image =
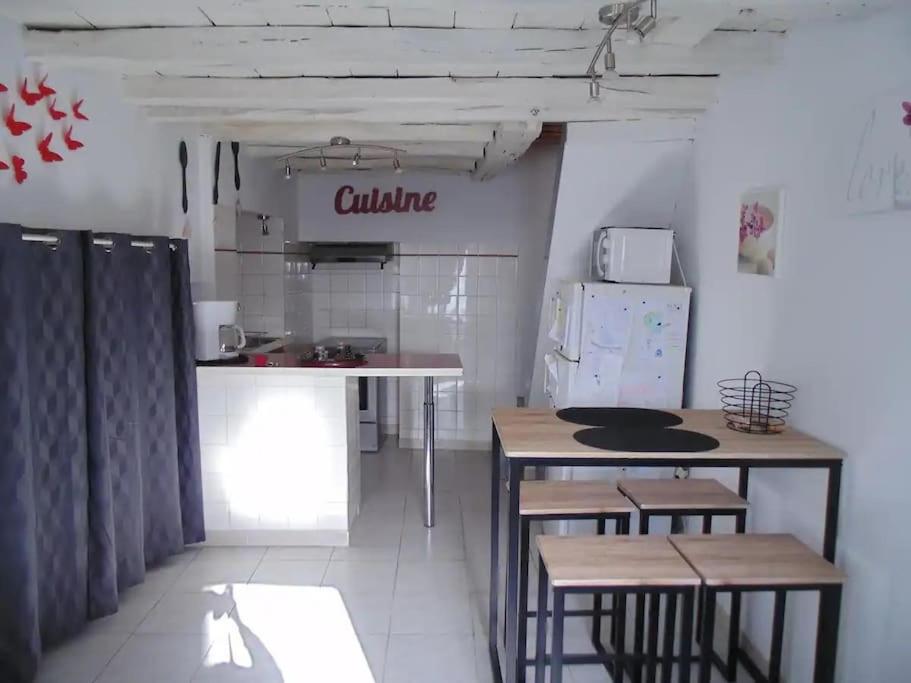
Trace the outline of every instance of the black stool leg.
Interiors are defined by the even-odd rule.
[[[704,534],[711,534],[712,530],[712,522],[713,520],[712,515],[708,514],[703,515],[702,532]]]
[[[526,668],[525,661],[527,654],[527,644],[529,573],[530,556],[529,549],[530,521],[529,517],[523,516],[520,523],[519,577],[518,612],[518,633],[517,658],[519,662],[517,677],[517,683],[524,683],[526,676]]]
[[[814,669],[814,683],[832,683],[835,679],[835,670],[842,589],[841,585],[831,586],[820,590],[820,626],[817,636],[817,645]]]
[[[550,683],[562,683],[563,636],[564,616],[565,594],[563,590],[554,588],[553,622],[551,664],[551,672]]]
[[[601,634],[603,601],[602,594],[598,593],[593,596],[593,612],[591,638],[593,644],[597,651],[601,646]],[[606,532],[606,520],[603,518],[599,518],[596,523],[597,527],[597,534],[603,536]]]
[[[769,663],[768,683],[780,683],[781,665],[786,598],[787,594],[785,590],[776,590],[775,595],[772,628],[772,636]]]
[[[612,676],[614,683],[624,683],[626,667],[623,660],[625,655],[626,614],[627,602],[626,593],[613,593],[612,601],[614,608],[614,612],[616,627],[616,635],[614,648],[615,658],[614,672]]]
[[[645,600],[644,595],[640,594],[636,596],[633,653],[635,654],[633,679],[634,683],[641,683],[642,677],[642,660],[644,640]],[[649,530],[649,515],[645,512],[640,510],[639,531],[639,535],[647,535]]]
[[[713,641],[716,605],[716,594],[714,589],[705,586],[704,593],[704,597],[702,633],[700,644],[701,646],[699,674],[699,679],[700,683],[710,683],[711,678],[712,664]]]
[[[739,655],[740,621],[742,594],[738,592],[734,592],[731,597],[730,626],[728,637],[728,655],[726,679],[732,682],[736,680]],[[746,511],[736,515],[735,531],[739,534],[746,533]]]
[[[648,638],[648,644],[646,656],[647,683],[656,683],[658,658],[659,660],[658,644],[660,621],[660,608],[661,594],[656,592],[649,595]]]
[[[686,589],[683,594],[683,600],[680,654],[681,662],[678,679],[679,683],[690,683],[691,673],[691,660],[693,633],[692,634],[695,591],[695,589]]]
[[[664,633],[663,654],[664,660],[662,664],[662,683],[672,683],[673,660],[674,654],[674,641],[676,629],[676,617],[677,593],[669,593],[666,598]]]
[[[545,677],[546,639],[548,599],[548,581],[547,572],[543,559],[539,559],[538,593],[536,627],[535,676],[535,683],[544,683]]]

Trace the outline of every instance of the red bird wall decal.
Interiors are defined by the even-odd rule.
[[[66,117],[66,113],[62,111],[56,109],[56,97],[49,102],[48,111],[53,120],[57,121],[62,119]]]
[[[1,160],[0,161],[0,170],[9,170],[10,166]]]
[[[70,126],[65,130],[63,138],[66,145],[68,149],[72,151],[77,150],[84,147],[84,143],[71,137],[73,128],[74,127]]]
[[[89,119],[86,115],[81,112],[80,109],[85,100],[81,99],[72,104],[72,111],[74,116],[77,120],[88,121]]]
[[[12,135],[17,137],[22,135],[26,131],[30,130],[32,126],[28,123],[24,121],[17,121],[15,118],[15,104],[13,104],[5,118],[5,122],[8,129]]]
[[[48,133],[38,145],[38,150],[43,161],[47,163],[51,163],[63,161],[63,157],[57,153],[51,150],[49,146],[53,136],[53,133]]]
[[[33,106],[43,98],[43,96],[40,91],[34,92],[30,92],[27,88],[28,79],[24,78],[20,87],[19,93],[22,100],[27,106]]]
[[[28,174],[25,170],[25,160],[21,157],[13,155],[12,160],[14,171],[14,178],[17,184],[21,184],[28,178]]]
[[[38,82],[38,92],[42,99],[52,95],[56,95],[56,90],[46,85],[46,83],[48,76],[46,75]]]
[[[9,91],[8,90],[7,86],[6,86],[2,83],[0,83],[0,93],[5,92]]]

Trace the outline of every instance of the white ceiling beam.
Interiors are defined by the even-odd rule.
[[[493,140],[486,145],[482,159],[478,163],[472,174],[476,180],[486,180],[498,173],[514,162],[526,152],[528,148],[539,136],[541,132],[541,124],[539,120],[514,123],[505,123],[497,126]]]
[[[495,3],[485,0],[349,0],[327,3],[286,0],[154,0],[5,0],[0,6],[0,12],[33,26],[65,26],[84,29],[86,19],[98,21],[100,26],[138,26],[207,25],[210,18],[215,24],[302,25],[325,25],[324,13],[333,25],[389,25],[389,18],[392,12],[416,11],[419,23],[425,21],[430,12],[454,13],[456,27],[477,28],[509,28],[517,24],[537,27],[549,21],[551,26],[573,27],[576,21],[587,27],[596,26],[598,10],[605,0],[566,0],[555,10],[554,0],[500,0]],[[746,30],[779,30],[795,22],[864,14],[877,9],[899,5],[899,0],[728,0],[659,0],[659,16],[684,16],[692,13],[726,8],[732,16],[738,16]]]
[[[188,79],[140,77],[124,79],[125,97],[139,106],[176,106],[237,108],[241,109],[260,108],[265,103],[274,108],[299,110],[302,122],[332,119],[338,120],[413,123],[516,121],[579,121],[625,119],[652,116],[695,116],[714,102],[716,82],[715,78],[620,78],[604,80],[599,99],[590,99],[586,82],[580,79],[318,79]]]
[[[599,30],[562,31],[541,29],[468,31],[428,29],[281,27],[138,29],[103,31],[28,31],[25,38],[27,55],[43,64],[103,68],[130,75],[154,74],[181,76],[262,77],[386,75],[477,77],[583,75],[591,55],[604,34]],[[696,46],[662,44],[657,36],[644,43],[615,41],[617,72],[622,75],[656,75],[660,74],[715,75],[725,68],[769,63],[777,55],[782,35],[715,31]],[[682,33],[674,31],[673,21],[665,32],[671,38],[688,41],[696,36],[685,28],[693,24],[682,22]]]

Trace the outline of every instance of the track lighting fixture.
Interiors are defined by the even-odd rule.
[[[397,151],[393,158],[393,168],[395,174],[399,174],[403,173]]]
[[[360,155],[361,157],[360,149],[358,149],[353,158],[351,163],[353,167],[358,167],[360,162]]]
[[[321,152],[320,157],[320,170],[322,171],[326,171],[327,169],[327,162],[325,157]]]
[[[400,156],[407,151],[396,147],[365,143],[358,144],[345,137],[337,136],[330,139],[328,144],[317,145],[296,150],[279,158],[278,161],[284,164],[285,176],[288,180],[293,176],[294,170],[290,164],[293,159],[304,161],[318,161],[320,171],[328,171],[328,159],[340,162],[350,162],[351,166],[355,168],[362,167],[361,161],[368,161],[373,164],[377,162],[390,162],[393,169],[396,173],[402,172]]]
[[[285,171],[284,176],[286,180],[291,180],[292,178],[292,169],[290,164],[290,160],[286,160]]]

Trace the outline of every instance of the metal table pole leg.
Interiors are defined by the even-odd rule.
[[[499,513],[501,458],[501,449],[499,436],[495,424],[492,428],[491,457],[491,482],[490,557],[490,567],[488,639],[488,646],[492,670],[495,683],[502,683],[497,642],[497,622],[499,575]]]
[[[430,528],[435,525],[434,494],[434,469],[435,443],[434,426],[435,410],[433,392],[434,386],[433,377],[425,377],[424,386],[424,459],[423,463],[424,523],[425,527]]]

